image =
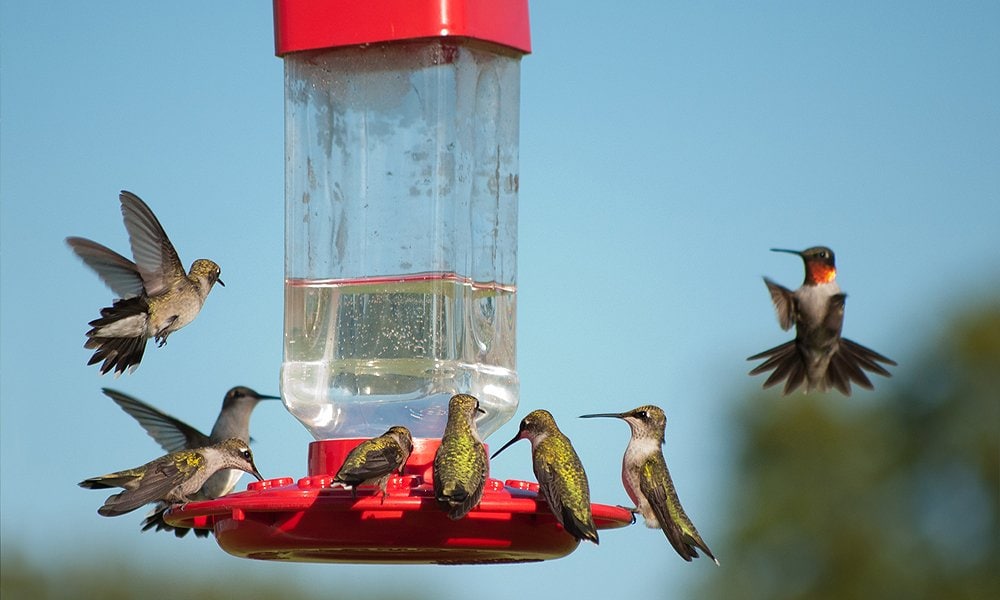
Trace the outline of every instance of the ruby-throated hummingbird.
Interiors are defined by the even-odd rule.
[[[233,438],[217,444],[197,449],[173,452],[138,467],[88,479],[79,483],[81,487],[89,489],[103,489],[120,487],[126,490],[108,497],[98,512],[101,516],[118,516],[132,511],[150,502],[176,503],[189,502],[207,479],[220,470],[233,468],[248,472],[263,481],[253,462],[252,454],[245,440]]]
[[[776,252],[785,252],[799,255],[805,263],[805,279],[803,285],[793,292],[765,277],[764,281],[770,293],[782,329],[787,330],[794,324],[796,328],[795,339],[750,357],[747,360],[767,359],[748,373],[754,375],[774,370],[762,386],[766,389],[785,380],[784,394],[790,394],[804,383],[807,392],[814,390],[826,391],[833,387],[845,395],[851,395],[851,382],[867,389],[872,389],[872,383],[866,375],[865,370],[887,377],[891,374],[879,364],[896,365],[894,361],[868,348],[841,336],[846,296],[837,285],[834,252],[827,247],[813,247],[802,251],[771,249]]]
[[[383,502],[387,494],[386,487],[391,473],[398,472],[401,476],[405,464],[413,449],[412,435],[405,426],[392,426],[382,435],[362,442],[349,453],[333,481],[351,487],[352,495],[356,497],[356,488],[360,485],[376,485],[382,493]]]
[[[451,519],[461,519],[477,505],[482,498],[488,471],[488,463],[485,449],[475,422],[477,415],[486,412],[480,408],[478,399],[468,394],[457,394],[450,399],[447,424],[433,462],[433,485],[437,501]]]
[[[570,441],[559,429],[552,415],[547,410],[535,410],[522,419],[518,434],[492,455],[491,460],[519,439],[529,439],[532,449],[533,468],[541,492],[557,521],[563,526],[564,530],[578,540],[587,539],[597,544],[599,540],[592,514],[588,480],[581,462]]]
[[[120,194],[121,207],[135,262],[100,244],[81,237],[67,237],[67,244],[105,283],[118,297],[111,307],[101,308],[101,317],[90,322],[92,328],[87,334],[86,348],[96,349],[87,365],[102,362],[101,375],[114,369],[116,375],[135,369],[141,361],[148,338],[152,338],[162,347],[170,334],[191,322],[199,313],[208,294],[216,282],[222,285],[219,266],[210,260],[200,259],[194,261],[189,272],[185,272],[174,248],[153,212],[138,196],[123,190]]]
[[[220,413],[209,435],[131,396],[115,390],[104,388],[103,392],[119,405],[123,410],[137,420],[150,436],[167,452],[195,449],[219,443],[232,437],[250,442],[249,423],[252,412],[260,400],[279,399],[279,396],[263,395],[245,386],[237,386],[229,390],[225,395]],[[192,500],[206,500],[221,497],[231,492],[242,475],[240,469],[226,469],[218,472],[207,479],[201,489],[190,495]],[[173,531],[177,537],[183,537],[190,529],[174,527],[163,522],[163,515],[170,505],[161,502],[143,521],[143,531],[151,529]],[[196,529],[194,534],[199,537],[208,537],[208,531]]]
[[[657,406],[645,405],[624,413],[583,414],[580,418],[611,417],[624,420],[631,427],[631,438],[625,452],[622,467],[622,479],[628,495],[636,506],[631,511],[641,513],[648,528],[661,528],[671,545],[684,560],[689,561],[699,556],[696,549],[700,549],[718,565],[718,561],[712,553],[683,509],[676,492],[662,452],[666,420],[664,412]]]

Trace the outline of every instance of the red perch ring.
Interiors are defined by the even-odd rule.
[[[538,493],[538,484],[528,481],[488,479],[482,502],[462,519],[452,521],[436,503],[432,483],[432,462],[440,439],[414,439],[414,450],[406,464],[403,475],[390,477],[385,499],[375,487],[360,486],[354,499],[350,490],[330,483],[347,455],[362,439],[313,441],[309,448],[309,475],[296,481],[287,477],[249,483],[247,490],[212,500],[176,505],[164,516],[170,525],[213,530],[220,548],[235,556],[263,560],[308,562],[472,564],[530,562],[563,557],[575,550],[579,542],[561,528]],[[598,529],[621,528],[632,523],[632,514],[622,507],[592,504],[592,512]]]

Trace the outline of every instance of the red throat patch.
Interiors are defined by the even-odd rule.
[[[819,262],[814,262],[807,265],[807,275],[810,282],[818,285],[833,282],[836,277],[836,268]]]

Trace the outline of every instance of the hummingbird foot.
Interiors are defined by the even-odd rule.
[[[166,344],[168,336],[171,332],[170,328],[179,317],[176,315],[172,315],[165,323],[154,335],[154,340],[157,344],[157,347],[162,347]]]
[[[638,507],[628,507],[620,505],[617,505],[617,507],[627,511],[631,514],[631,520],[630,524],[635,524],[637,519],[636,515],[637,515],[639,511]]]

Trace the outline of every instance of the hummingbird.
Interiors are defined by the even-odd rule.
[[[237,386],[229,390],[224,397],[221,410],[210,434],[206,435],[197,429],[133,397],[106,387],[102,391],[138,422],[155,441],[167,452],[175,452],[181,450],[191,450],[219,443],[230,438],[237,438],[249,442],[249,422],[251,413],[260,400],[281,399],[277,396],[259,394],[246,386]],[[206,480],[200,490],[191,494],[192,500],[207,500],[224,496],[233,490],[242,474],[239,469],[225,469],[214,474]],[[160,502],[143,522],[142,531],[151,529],[173,531],[177,537],[183,537],[188,532],[189,528],[178,528],[164,523],[163,516],[170,504]],[[195,536],[208,537],[208,530],[195,529]]]
[[[805,267],[805,282],[794,292],[764,277],[776,310],[779,323],[784,331],[796,326],[795,339],[749,357],[748,360],[767,359],[748,373],[752,376],[774,370],[762,386],[766,389],[785,380],[783,394],[790,394],[805,383],[806,393],[813,390],[826,391],[833,387],[848,397],[851,393],[851,382],[870,390],[874,387],[864,371],[869,371],[887,377],[892,376],[880,363],[895,366],[896,362],[868,348],[841,336],[846,298],[835,281],[836,273],[834,252],[827,247],[817,246],[801,251],[777,249],[771,251],[795,254],[803,259]]]
[[[697,549],[701,550],[718,565],[719,561],[714,556],[681,506],[662,452],[666,420],[663,410],[655,405],[645,405],[623,413],[582,414],[581,418],[610,417],[622,419],[631,427],[631,438],[624,454],[622,466],[622,480],[628,495],[635,505],[630,511],[641,513],[648,528],[661,528],[674,549],[684,560],[689,561],[699,556]]]
[[[518,434],[492,455],[491,459],[520,439],[529,439],[532,448],[533,470],[538,481],[540,490],[556,520],[563,526],[564,530],[578,540],[586,539],[598,544],[599,540],[591,509],[588,479],[581,462],[570,441],[559,429],[553,417],[548,411],[539,409],[530,413],[521,421]]]
[[[243,440],[232,438],[220,443],[196,449],[182,450],[170,453],[138,467],[87,479],[78,484],[85,489],[104,489],[120,487],[126,490],[108,497],[98,512],[102,516],[116,516],[125,514],[151,502],[174,503],[190,502],[210,476],[223,469],[235,468],[253,474],[258,480],[264,481],[254,465],[252,454],[247,443]]]
[[[383,501],[387,494],[386,487],[390,476],[394,471],[402,474],[404,466],[413,450],[412,434],[405,426],[393,426],[380,436],[362,442],[349,453],[333,481],[351,487],[352,497],[356,497],[356,486],[365,484],[377,486],[381,490]]]
[[[197,259],[186,273],[164,230],[151,209],[136,195],[123,190],[119,197],[125,224],[135,262],[96,242],[81,237],[67,237],[66,242],[77,256],[94,271],[118,297],[111,306],[100,309],[101,317],[92,321],[84,347],[96,350],[87,365],[103,362],[100,369],[102,375],[114,370],[116,376],[135,369],[141,361],[148,338],[153,338],[159,348],[165,344],[169,335],[195,320],[215,282],[224,287],[219,266],[211,260]]]
[[[437,502],[452,520],[461,519],[477,505],[482,498],[488,472],[488,463],[485,447],[479,435],[475,420],[478,414],[485,414],[477,398],[467,394],[456,394],[450,399],[447,424],[433,462],[433,485]]]

